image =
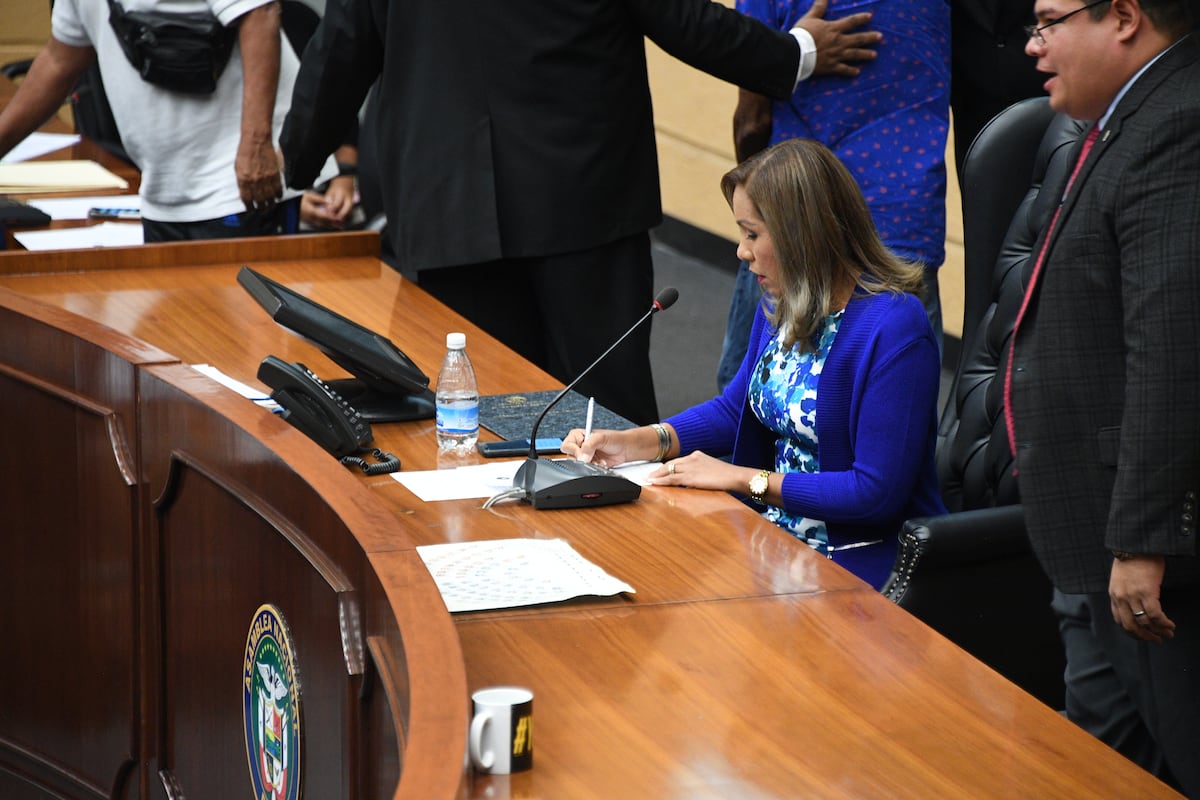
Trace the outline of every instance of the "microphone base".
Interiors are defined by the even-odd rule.
[[[609,505],[632,502],[640,496],[641,486],[619,475],[598,471],[592,474],[581,474],[578,468],[563,467],[562,462],[538,458],[527,458],[514,477],[513,486],[524,489],[526,501],[538,509],[565,509]]]

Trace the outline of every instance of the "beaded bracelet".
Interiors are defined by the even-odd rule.
[[[653,460],[659,462],[663,461],[671,446],[671,438],[668,429],[663,425],[659,423],[653,423],[650,427],[654,430],[658,438],[659,447],[658,452]]]

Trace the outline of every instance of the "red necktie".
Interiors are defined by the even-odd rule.
[[[1037,284],[1043,266],[1048,245],[1064,204],[1060,203],[1051,219],[1040,251],[1036,260],[1016,318],[1010,340],[1010,347],[1005,372],[1003,397],[1004,403],[1004,412],[1010,449],[1015,459],[1016,453],[1016,445],[1012,404],[1012,374],[1017,330],[1026,312]],[[1064,191],[1064,200],[1099,134],[1099,126],[1093,126],[1084,140],[1075,164]]]

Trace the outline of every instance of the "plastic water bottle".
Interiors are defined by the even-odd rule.
[[[447,351],[439,372],[436,390],[436,432],[439,450],[443,451],[466,452],[475,446],[479,432],[478,409],[479,394],[474,370],[465,349],[466,338],[464,333],[452,332],[446,336]]]

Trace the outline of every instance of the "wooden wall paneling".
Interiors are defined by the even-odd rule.
[[[138,758],[137,587],[136,535],[142,492],[136,472],[135,360],[165,356],[63,313],[0,292],[0,500],[5,508],[0,576],[0,797],[110,798],[135,796]]]
[[[366,549],[402,549],[416,555],[396,520],[374,502],[357,477],[285,423],[186,367],[149,370],[141,382],[143,455],[155,508],[147,548],[157,572],[155,609],[162,640],[161,663],[147,668],[162,675],[158,769],[170,774],[187,797],[233,797],[249,789],[240,682],[247,634],[257,608],[267,602],[278,607],[289,624],[299,664],[303,746],[301,768],[305,797],[377,797],[360,791],[365,769],[389,768],[369,777],[372,784],[396,792],[397,773],[410,767],[409,754],[400,750],[413,736],[414,691],[408,686],[412,674],[437,674],[434,689],[419,700],[444,704],[445,695],[465,696],[465,680],[453,628],[428,575],[420,589],[440,606],[433,632],[453,665],[423,662],[421,650],[396,648],[396,638],[410,646],[408,634],[385,604],[364,605],[364,580],[371,570]],[[466,722],[465,709],[433,722],[430,741],[461,740]],[[448,785],[457,786],[462,763],[439,752],[435,763],[422,767]],[[369,676],[377,658],[368,652],[367,637],[386,646],[389,667]],[[377,747],[391,741],[395,752],[381,755]],[[410,797],[437,797],[426,786]]]
[[[389,797],[388,786],[379,784],[379,776],[391,774],[385,720],[392,718],[402,721],[393,731],[401,737],[398,752],[404,754],[394,798],[447,798],[456,796],[462,779],[470,708],[464,663],[458,633],[425,566],[415,549],[393,549],[370,552],[371,569],[364,575],[367,605],[369,672],[377,682],[374,689],[384,691],[388,702],[370,702],[367,709],[364,760],[361,766],[364,798]]]

